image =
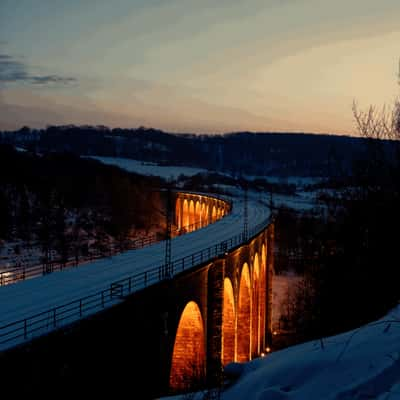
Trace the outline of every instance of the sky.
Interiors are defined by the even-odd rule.
[[[0,129],[14,129],[26,125],[40,128],[50,124],[84,124],[129,127],[147,126],[174,132],[217,133],[243,130],[356,134],[351,108],[354,100],[361,106],[392,104],[398,93],[397,76],[400,54],[400,2],[396,0],[209,0],[0,0]]]

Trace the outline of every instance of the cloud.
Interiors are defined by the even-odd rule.
[[[11,56],[6,54],[0,54],[0,82],[10,83],[15,82],[21,82],[30,83],[36,85],[61,84],[65,85],[70,84],[77,82],[77,79],[72,77],[66,77],[53,74],[47,75],[41,75],[33,74],[29,73],[28,68],[25,64],[15,59]]]

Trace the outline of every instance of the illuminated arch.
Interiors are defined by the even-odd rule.
[[[266,248],[265,244],[262,245],[261,256],[260,281],[260,342],[263,349],[265,346],[265,339],[266,319],[266,315],[267,293],[267,287],[266,264]]]
[[[209,207],[208,202],[206,205],[205,203],[204,210],[204,225],[208,225],[209,223]]]
[[[250,358],[251,325],[251,302],[250,279],[248,264],[244,263],[242,270],[240,281],[239,290],[237,324],[237,362],[243,362],[248,361]]]
[[[195,208],[195,215],[194,219],[195,221],[195,225],[196,229],[200,228],[201,226],[201,206],[199,201],[196,201]]]
[[[187,230],[188,230],[189,222],[189,207],[187,199],[184,199],[183,204],[183,210],[182,226]]]
[[[217,211],[215,205],[213,205],[212,210],[212,215],[211,213],[212,218],[212,222],[215,222],[217,217]]]
[[[205,226],[207,224],[206,211],[206,205],[203,199],[201,206],[201,227]]]
[[[260,270],[258,253],[255,253],[253,265],[253,269],[252,302],[253,307],[252,308],[252,354],[257,356],[260,352]]]
[[[204,376],[205,370],[205,353],[203,321],[199,307],[194,301],[190,301],[185,307],[181,315],[175,339],[172,358],[170,377],[170,387],[174,389],[183,389],[187,388],[189,383],[196,379],[200,379]]]
[[[178,228],[179,230],[182,226],[182,222],[181,207],[181,202],[180,198],[177,198],[176,200],[175,213],[175,219],[176,225]]]
[[[194,201],[192,200],[190,200],[189,205],[189,231],[190,231],[194,230],[194,225],[193,225],[195,221],[195,216]]]
[[[235,360],[235,320],[234,297],[232,284],[229,278],[225,278],[224,281],[223,307],[222,326],[222,352],[221,357],[222,365],[225,365]]]

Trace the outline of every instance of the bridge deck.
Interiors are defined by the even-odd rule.
[[[74,268],[27,280],[14,284],[0,287],[0,327],[31,316],[100,291],[110,287],[111,283],[135,274],[140,273],[163,264],[165,251],[165,242],[160,242],[141,249],[128,251],[124,253]],[[234,202],[232,213],[217,222],[199,230],[174,238],[172,242],[172,260],[177,260],[214,245],[241,233],[243,229],[243,201],[237,198]],[[248,212],[249,230],[270,216],[267,207],[254,200],[249,199]],[[13,345],[13,341],[0,346],[0,350]],[[93,312],[99,311],[93,308]]]

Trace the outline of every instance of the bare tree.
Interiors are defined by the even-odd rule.
[[[371,104],[367,110],[360,110],[355,100],[353,103],[353,115],[355,119],[357,129],[361,136],[370,139],[379,139],[400,140],[400,98],[397,98],[392,106],[388,106],[384,105],[381,109]],[[400,88],[400,62],[399,60],[398,83]]]

